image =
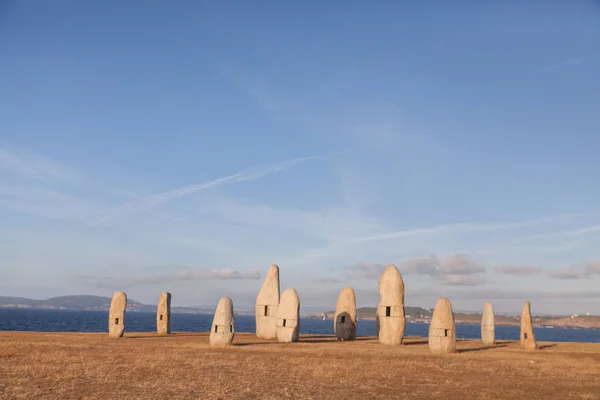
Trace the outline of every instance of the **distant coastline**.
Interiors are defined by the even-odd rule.
[[[63,296],[40,300],[18,297],[6,297],[0,296],[0,308],[23,309],[71,310],[102,311],[109,311],[111,298],[102,296],[82,295],[73,295],[71,296]],[[600,316],[589,316],[574,315],[570,316],[533,316],[533,324],[538,327],[556,327],[589,329],[590,328],[600,329]],[[432,310],[420,307],[406,306],[405,311],[407,322],[418,322],[429,323]],[[173,306],[171,312],[181,314],[212,314],[215,309],[202,307],[184,306]],[[481,313],[454,313],[455,322],[461,324],[479,324],[481,320]],[[127,311],[134,312],[156,312],[157,308],[155,305],[148,305],[128,299]],[[520,317],[508,315],[495,315],[496,325],[516,326],[520,325]],[[359,320],[375,320],[376,307],[363,307],[357,309]],[[333,319],[335,311],[301,315],[305,318],[320,318]],[[253,315],[253,312],[236,312],[236,315]]]
[[[534,316],[533,319],[534,326],[538,327],[569,328],[596,329],[600,328],[600,316],[590,316],[573,315],[569,316]],[[418,307],[405,307],[405,314],[408,322],[418,322],[429,323],[431,316],[431,310]],[[455,323],[462,324],[480,324],[482,315],[479,313],[454,313]],[[495,325],[516,326],[520,326],[520,316],[502,315],[495,315]],[[376,307],[362,307],[357,310],[358,320],[375,320],[376,312]],[[333,319],[335,314],[334,311],[304,315],[308,318],[322,318]]]

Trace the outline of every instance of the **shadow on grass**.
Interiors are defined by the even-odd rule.
[[[557,346],[557,344],[545,344],[547,345],[542,345],[538,346],[538,349],[541,350],[549,348],[552,348]]]
[[[271,341],[269,342],[251,342],[235,343],[231,344],[235,347],[253,346],[256,345],[270,345],[279,344],[279,342],[275,341]]]
[[[507,347],[507,345],[505,344],[499,344],[501,345],[489,346],[479,347],[475,348],[471,348],[457,349],[457,353],[471,352],[476,351],[482,351],[494,349],[503,347]]]
[[[127,335],[122,338],[126,339],[149,339],[153,338],[158,339],[171,339],[181,337],[192,337],[190,336],[199,337],[208,337],[210,333],[202,332],[187,332],[185,333],[174,333],[166,335],[159,335],[155,334],[147,335],[137,335],[134,333],[130,333],[137,336],[127,336]]]
[[[415,341],[407,342],[403,342],[403,345],[411,346],[412,345],[417,345],[428,344],[428,340],[417,340]]]

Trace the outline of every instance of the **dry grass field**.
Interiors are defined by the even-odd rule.
[[[409,338],[405,346],[385,347],[372,338],[362,338],[355,342],[336,342],[332,336],[301,336],[300,343],[284,344],[261,340],[250,334],[237,333],[232,347],[214,350],[208,346],[208,333],[177,333],[167,337],[158,337],[152,333],[127,333],[123,339],[109,340],[106,334],[0,332],[0,399],[282,399],[291,398],[314,399],[545,399],[600,399],[600,344],[564,343],[540,343],[542,349],[534,353],[521,351],[515,342],[502,341],[493,347],[485,347],[479,341],[467,340],[458,342],[458,354],[436,356],[429,353],[426,338]]]

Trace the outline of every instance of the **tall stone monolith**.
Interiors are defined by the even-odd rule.
[[[356,339],[356,325],[357,317],[355,291],[350,287],[345,287],[340,293],[337,301],[334,322],[334,330],[336,334],[337,340],[341,341],[352,340]]]
[[[481,331],[482,343],[492,345],[495,343],[495,319],[493,307],[491,303],[487,302],[484,305],[481,323]]]
[[[405,289],[402,277],[395,265],[388,265],[382,273],[378,285],[380,297],[377,313],[377,319],[376,323],[377,333],[380,343],[387,345],[398,345],[402,343],[405,329],[405,322],[404,295]]]
[[[233,340],[235,332],[235,329],[233,305],[232,299],[228,297],[222,297],[219,301],[215,311],[209,339],[210,345],[216,347],[229,345]]]
[[[532,321],[530,301],[526,301],[523,307],[521,317],[520,342],[521,347],[526,350],[537,350],[537,345],[533,329],[533,325]]]
[[[432,352],[437,354],[448,353],[454,353],[456,350],[456,334],[455,325],[452,307],[450,300],[446,298],[440,298],[436,304],[432,315],[429,330],[429,347]]]
[[[281,295],[280,301],[277,314],[277,338],[279,342],[294,342],[298,341],[300,324],[300,300],[296,290],[292,288],[287,288]]]
[[[277,317],[280,295],[279,267],[275,264],[270,267],[256,299],[255,313],[256,325],[256,334],[258,338],[267,339],[272,339],[277,338]]]
[[[123,336],[125,328],[124,325],[124,320],[127,303],[127,297],[125,293],[121,291],[116,291],[113,296],[110,307],[109,314],[109,338],[120,338]]]
[[[162,292],[159,299],[157,310],[157,335],[166,335],[171,333],[171,294],[168,292]]]

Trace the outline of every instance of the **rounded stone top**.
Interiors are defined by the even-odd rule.
[[[378,285],[379,290],[381,294],[386,293],[393,293],[397,290],[398,286],[403,293],[404,291],[404,283],[401,275],[399,271],[394,264],[389,264],[383,271],[380,277]]]
[[[493,314],[494,311],[493,308],[492,304],[490,302],[486,302],[485,304],[484,302],[484,308],[483,310],[484,314],[489,313]]]
[[[354,310],[356,307],[356,299],[354,289],[351,287],[346,287],[339,293],[337,302],[336,307],[336,311],[341,308],[352,309]]]
[[[229,297],[222,297],[219,301],[217,306],[217,310],[218,309],[222,307],[232,307],[233,303],[231,298]]]
[[[431,320],[430,325],[432,327],[446,327],[450,326],[454,324],[454,320],[452,306],[450,300],[447,298],[442,298],[437,301],[434,309]]]
[[[113,295],[113,299],[118,300],[116,299],[120,300],[123,299],[127,299],[127,296],[125,292],[123,291],[116,291]]]
[[[294,288],[288,288],[281,293],[280,300],[280,304],[295,304],[293,303],[299,304],[300,300],[299,296],[297,292]]]

